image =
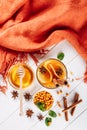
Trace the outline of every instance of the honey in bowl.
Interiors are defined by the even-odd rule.
[[[8,74],[8,78],[10,83],[14,88],[19,89],[20,85],[20,80],[17,74],[18,68],[21,66],[23,66],[25,73],[25,74],[22,80],[22,88],[26,88],[30,86],[32,84],[34,77],[32,69],[27,65],[25,64],[20,63],[13,65],[10,69]]]
[[[57,82],[62,85],[63,85],[65,81],[66,84],[67,76],[67,70],[64,64],[60,61],[56,59],[49,59],[45,61],[38,66],[36,74],[38,80],[41,85],[47,88],[54,88],[58,87],[55,85],[56,83]],[[54,82],[55,80],[55,84]]]

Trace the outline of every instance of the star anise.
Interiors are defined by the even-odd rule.
[[[18,92],[13,90],[13,92],[11,92],[12,96],[12,98],[16,99],[18,96]]]
[[[34,112],[30,109],[29,108],[26,112],[26,116],[31,118]]]
[[[31,94],[27,92],[24,94],[24,97],[27,102],[28,101],[32,98]]]
[[[56,74],[60,76],[62,75],[63,71],[60,67],[56,70]]]
[[[41,73],[43,74],[47,72],[46,68],[43,66],[42,66],[39,68]]]
[[[42,118],[44,118],[42,114],[38,114],[40,115],[37,115],[38,120],[40,120],[40,121],[44,119]]]

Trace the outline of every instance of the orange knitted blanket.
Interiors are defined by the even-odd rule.
[[[6,70],[6,66],[7,67],[15,61],[17,57],[19,51],[22,52],[33,52],[52,45],[57,43],[61,40],[66,39],[72,44],[77,51],[84,59],[87,63],[87,0],[37,0],[0,0],[0,74],[4,74]],[[85,72],[85,74],[84,81],[87,82],[87,72]]]

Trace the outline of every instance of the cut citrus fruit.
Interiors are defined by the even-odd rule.
[[[67,70],[64,64],[60,61],[56,59],[49,59],[40,64],[38,68],[37,67],[37,71],[36,75],[38,80],[41,85],[47,88],[56,88],[57,87],[53,81],[53,79],[57,79],[55,80],[60,79],[63,81],[65,81],[67,78]]]
[[[51,82],[52,79],[52,75],[51,72],[45,67],[42,64],[38,69],[37,71],[38,80],[43,83],[48,83],[48,82]],[[41,67],[44,67],[45,70],[45,72],[41,72]],[[43,69],[43,68],[42,68]],[[42,70],[43,71],[43,70]]]

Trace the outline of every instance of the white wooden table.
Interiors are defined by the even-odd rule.
[[[74,96],[75,92],[77,92],[80,94],[80,98],[84,101],[82,103],[77,106],[74,116],[71,116],[69,113],[69,121],[67,122],[66,123],[64,115],[63,113],[61,117],[57,116],[57,117],[53,119],[52,123],[48,128],[45,124],[44,120],[40,121],[37,118],[37,116],[40,112],[43,116],[47,117],[48,116],[48,112],[41,112],[33,103],[33,99],[32,99],[28,102],[27,103],[24,99],[23,107],[24,111],[24,114],[21,118],[19,115],[19,98],[15,100],[12,97],[11,93],[13,90],[13,89],[9,84],[9,87],[6,96],[4,94],[0,93],[0,130],[39,130],[37,129],[46,130],[54,130],[52,129],[59,130],[87,130],[86,126],[87,118],[87,84],[84,84],[83,80],[75,80],[72,82],[70,82],[70,88],[64,87],[60,89],[62,89],[64,93],[59,95],[56,93],[60,88],[54,89],[47,89],[42,87],[38,82],[35,76],[35,80],[33,85],[28,91],[33,95],[37,92],[43,90],[45,90],[49,92],[53,95],[55,101],[53,106],[51,109],[55,111],[56,113],[61,112],[61,110],[56,104],[56,102],[57,100],[61,102],[62,104],[62,97],[65,96],[66,92],[70,93],[69,94],[68,99],[69,104],[71,102]],[[39,63],[40,63],[46,59],[51,58],[56,58],[58,53],[61,51],[64,52],[65,56],[63,60],[63,62],[66,66],[68,70],[68,74],[71,80],[72,79],[77,79],[75,78],[80,77],[84,75],[86,65],[85,61],[84,61],[70,44],[65,40],[58,44],[48,49],[50,49],[50,50],[47,55],[46,55],[43,57],[37,55],[38,60],[39,58]],[[34,112],[33,116],[31,118],[27,118],[25,113],[28,108],[32,109]],[[36,66],[31,58],[29,58],[29,63],[28,63],[33,69],[36,74]],[[0,80],[2,83],[3,85],[2,79],[0,76]],[[73,72],[73,74],[70,73]]]

